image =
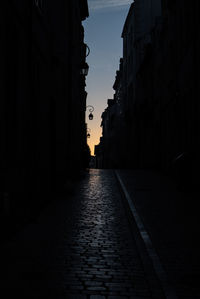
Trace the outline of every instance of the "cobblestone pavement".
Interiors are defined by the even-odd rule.
[[[147,278],[126,216],[116,180],[112,171],[108,170],[91,170],[89,175],[81,182],[75,194],[69,199],[60,199],[47,210],[38,221],[30,225],[4,246],[4,252],[0,256],[1,264],[1,298],[11,298],[11,295],[29,298],[73,298],[77,299],[82,298],[100,299],[107,298],[131,298],[136,299],[153,298]],[[158,298],[162,298],[161,292]]]

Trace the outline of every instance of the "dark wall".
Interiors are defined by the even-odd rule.
[[[120,136],[117,148],[119,149],[120,139],[124,146],[116,157],[116,161],[120,161],[121,167],[140,168],[152,168],[176,173],[181,177],[183,173],[185,177],[183,181],[187,178],[189,184],[190,176],[194,181],[199,166],[200,132],[200,126],[199,117],[200,113],[199,100],[199,89],[200,84],[199,70],[200,66],[199,59],[199,36],[198,32],[199,22],[199,1],[172,1],[166,0],[162,2],[162,16],[156,19],[155,25],[149,33],[149,43],[146,43],[142,54],[143,58],[139,68],[136,73],[133,65],[124,56],[124,68],[129,70],[128,75],[121,81],[125,91],[121,96],[121,100],[124,104],[121,118],[117,117],[120,109],[116,108],[116,127],[122,127],[121,131],[116,129],[112,134],[116,136]],[[126,27],[127,33],[132,26],[134,14],[129,13]],[[126,93],[127,80],[134,78],[134,74],[136,78],[132,80],[132,90]],[[135,43],[130,43],[128,53],[135,53],[137,50]],[[109,148],[109,155],[113,157],[115,153]],[[101,153],[107,152],[101,147]],[[131,40],[129,34],[127,38]]]
[[[0,58],[1,64],[0,71],[1,75],[0,88],[1,92],[0,109],[0,192],[8,194],[11,202],[17,199],[18,203],[23,202],[22,206],[35,206],[49,200],[53,193],[62,190],[67,178],[76,177],[83,164],[81,160],[83,148],[86,144],[86,138],[83,133],[82,126],[85,114],[85,86],[80,75],[80,67],[82,59],[84,33],[81,21],[86,18],[87,6],[80,7],[80,1],[60,1],[56,2],[52,0],[44,1],[11,0],[12,1],[0,3],[1,32]]]

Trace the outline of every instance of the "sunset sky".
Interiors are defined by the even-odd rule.
[[[102,131],[100,126],[101,122],[101,114],[107,106],[107,98],[113,98],[114,91],[112,88],[115,78],[116,71],[119,67],[119,61],[122,56],[122,40],[121,35],[123,27],[130,5],[134,1],[130,0],[88,0],[90,17],[84,22],[85,34],[85,41],[90,49],[90,55],[86,58],[89,65],[89,72],[86,83],[87,83],[86,90],[88,92],[87,105],[91,105],[95,108],[93,121],[88,120],[89,111],[87,109],[86,120],[91,131],[91,136],[88,140],[92,156],[94,153],[94,145],[98,144]]]

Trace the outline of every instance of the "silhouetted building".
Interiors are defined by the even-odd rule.
[[[84,165],[84,152],[87,145],[86,141],[85,112],[86,107],[85,76],[83,71],[86,67],[85,62],[87,47],[84,43],[84,29],[81,22],[88,17],[87,0],[61,0],[56,2],[52,0],[45,1],[41,0],[14,0],[10,1],[3,1],[0,5],[1,29],[1,42],[0,49],[1,71],[0,130],[0,191],[8,193],[12,207],[12,198],[17,200],[15,206],[37,206],[36,202],[41,203],[49,199],[47,193],[62,190],[67,179],[75,176]]]
[[[105,151],[104,148],[103,137],[100,137],[100,141],[98,145],[95,145],[94,153],[95,155],[95,168],[99,169],[106,168],[105,166],[104,168],[104,155]]]
[[[149,61],[154,61],[155,70],[153,72],[154,76],[154,90],[155,114],[154,118],[156,119],[155,130],[157,137],[155,144],[158,149],[157,159],[157,164],[163,169],[167,169],[172,166],[179,169],[179,176],[181,176],[183,181],[187,179],[186,185],[190,185],[189,180],[195,180],[196,175],[199,165],[199,142],[200,130],[199,117],[200,113],[199,104],[199,93],[200,83],[199,70],[200,66],[199,59],[199,43],[200,39],[197,30],[199,24],[200,6],[199,1],[195,1],[189,2],[176,0],[178,1],[163,1],[163,23],[161,27],[155,34],[152,54]],[[150,67],[146,67],[145,74],[150,73]],[[180,155],[185,158],[178,162]],[[181,167],[177,165],[181,163]]]
[[[127,134],[127,130],[125,122],[125,105],[123,95],[123,59],[120,59],[120,65],[119,69],[116,73],[116,76],[113,88],[115,92],[113,99],[107,99],[108,106],[102,114],[102,124],[101,122],[102,129],[102,133],[103,137],[101,137],[99,145],[95,146],[95,152],[97,164],[97,168],[117,168],[124,167],[126,162],[126,146],[128,138]]]
[[[118,165],[118,167],[139,167],[140,161],[139,155],[141,151],[140,148],[140,134],[143,128],[139,128],[140,124],[140,118],[138,113],[142,106],[143,106],[137,95],[138,91],[138,81],[137,76],[139,69],[140,69],[145,58],[145,53],[146,49],[152,41],[151,38],[151,33],[155,25],[157,20],[161,14],[161,0],[136,1],[130,5],[130,7],[124,26],[122,34],[123,40],[123,59],[121,59],[120,68],[113,87],[115,91],[114,98],[118,98],[120,93],[120,100],[118,99],[118,103],[117,112],[115,116],[116,130],[115,134],[118,140],[115,146],[113,146],[115,153],[113,152],[111,146],[108,147],[109,157],[115,157],[116,163],[110,163],[113,165]]]
[[[180,172],[177,168],[183,169],[192,176],[199,165],[199,94],[199,35],[197,31],[199,23],[199,2],[160,0],[135,0],[130,7],[123,30],[123,69],[121,93],[122,111],[123,118],[117,117],[119,124],[123,124],[126,138],[124,145],[125,160],[122,166],[134,168],[155,168],[169,171],[173,168]],[[112,156],[112,147],[108,148],[109,156]]]
[[[142,166],[148,167],[151,166],[151,158],[147,157],[151,155],[151,148],[148,147],[148,153],[143,154],[143,146],[145,151],[147,150],[145,143],[147,140],[152,138],[151,126],[148,120],[150,118],[149,103],[149,95],[145,96],[144,93],[147,91],[141,86],[140,77],[140,72],[145,62],[147,53],[152,43],[152,33],[161,15],[161,0],[136,0],[131,6],[125,22],[122,34],[123,42],[123,59],[124,63],[123,70],[123,90],[125,106],[125,123],[126,121],[128,143],[127,148],[127,155],[126,153],[128,167],[138,168]],[[148,81],[151,82],[151,76]]]

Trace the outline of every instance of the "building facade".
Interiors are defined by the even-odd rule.
[[[141,155],[141,136],[140,131],[144,129],[139,127],[142,125],[144,127],[144,123],[141,121],[139,113],[143,108],[144,104],[140,94],[143,90],[139,86],[140,82],[138,76],[140,68],[141,69],[144,62],[147,49],[152,42],[151,34],[158,21],[161,16],[161,0],[136,0],[131,5],[122,31],[123,45],[123,59],[121,59],[120,67],[119,71],[120,75],[116,79],[113,87],[115,91],[114,99],[118,94],[120,88],[120,102],[121,107],[116,109],[116,123],[118,140],[117,144],[118,152],[117,164],[121,167],[131,168],[140,167],[140,159],[139,155]],[[112,157],[113,153],[109,153]]]
[[[199,48],[199,35],[197,31],[199,23],[199,2],[160,0],[135,0],[130,7],[122,33],[123,45],[122,104],[124,119],[117,119],[125,128],[124,154],[126,161],[122,163],[124,167],[137,168],[152,168],[167,171],[178,171],[179,175],[189,173],[193,180],[199,164],[199,93]]]
[[[87,94],[85,90],[85,75],[81,73],[85,65],[87,47],[84,42],[84,30],[82,23],[88,16],[87,0],[54,1],[50,0],[13,0],[8,2],[3,1],[0,5],[1,23],[1,36],[2,40],[0,48],[1,72],[0,129],[0,159],[1,193],[7,193],[12,211],[19,207],[34,207],[50,199],[43,194],[51,194],[62,189],[67,179],[75,177],[84,164],[84,153],[86,146],[85,119],[86,99]]]

